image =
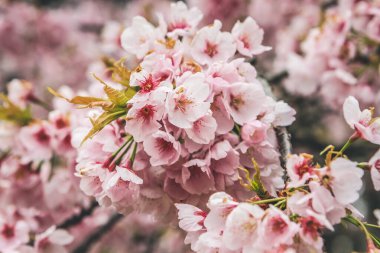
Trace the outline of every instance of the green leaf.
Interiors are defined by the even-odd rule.
[[[104,85],[104,90],[107,96],[110,101],[118,106],[123,107],[124,107],[129,100],[134,96],[136,92],[131,88],[129,88],[122,90],[115,89],[108,85],[100,78],[93,74],[94,78],[96,79]]]
[[[87,140],[92,137],[100,131],[106,126],[115,120],[126,114],[126,110],[119,108],[118,109],[112,112],[106,111],[104,112],[99,116],[95,119],[91,119],[93,126],[92,128],[82,141],[82,144]]]
[[[53,95],[59,98],[61,98],[72,104],[79,105],[78,108],[82,109],[85,108],[101,107],[104,110],[109,111],[115,108],[115,105],[110,101],[100,98],[94,97],[76,96],[71,99],[65,97],[57,92],[53,89],[52,88],[48,87],[48,91]]]
[[[8,97],[4,94],[0,92],[0,101],[3,101],[2,105],[0,105],[0,120],[10,121],[14,122],[19,125],[24,126],[29,124],[33,119],[31,111],[29,107],[25,108],[26,109],[21,108],[10,101]]]
[[[126,87],[130,87],[129,84],[130,80],[131,72],[124,64],[125,60],[125,58],[121,58],[121,59],[117,61],[113,59],[108,57],[106,57],[102,58],[103,62],[106,66],[111,72],[111,78],[113,81],[118,83]]]
[[[260,170],[259,166],[256,161],[252,158],[252,162],[255,170],[255,173],[251,182],[252,186],[259,197],[266,197],[268,196],[268,192],[267,191],[262,183],[261,179]]]

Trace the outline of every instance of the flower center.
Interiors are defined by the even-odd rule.
[[[50,139],[49,134],[48,136],[44,129],[40,129],[37,133],[34,134],[36,135],[34,135],[39,142],[41,143],[45,143],[49,141]]]
[[[250,45],[248,37],[245,35],[244,35],[240,37],[240,41],[242,42],[245,49],[250,49]]]
[[[309,165],[308,160],[304,160],[303,162],[295,167],[295,170],[296,174],[300,177],[298,178],[302,178],[303,175],[307,173],[311,173],[312,172],[312,168]]]
[[[308,217],[304,218],[301,218],[301,225],[305,234],[310,236],[315,240],[317,239],[319,235],[319,231],[321,227],[321,224],[313,217]]]
[[[143,120],[144,122],[148,122],[152,120],[155,112],[156,112],[155,107],[156,106],[151,105],[147,104],[149,105],[146,105],[139,110],[137,114],[137,118],[139,118]]]
[[[206,41],[206,47],[204,51],[204,53],[208,55],[208,56],[212,58],[213,57],[218,53],[217,46],[216,44],[211,43],[208,41]]]
[[[7,224],[5,224],[2,230],[2,234],[5,238],[9,239],[13,237],[14,237],[15,233],[14,228],[15,227]]]
[[[288,226],[286,222],[280,217],[273,217],[271,223],[272,231],[276,233],[283,233],[284,231],[287,227]]]
[[[187,105],[191,104],[193,102],[187,98],[184,94],[181,94],[180,97],[175,100],[175,108],[176,110],[180,110],[181,112],[185,112],[187,107]]]
[[[140,86],[141,90],[139,90],[143,93],[148,93],[153,90],[157,87],[159,83],[154,80],[152,75],[150,74],[149,76],[142,81],[140,82]]]
[[[158,149],[160,153],[165,153],[173,149],[173,143],[169,142],[162,138],[158,138],[156,141],[156,146]]]
[[[241,95],[236,96],[232,95],[230,97],[230,106],[234,108],[235,110],[239,110],[239,108],[245,104],[244,100],[243,100]]]

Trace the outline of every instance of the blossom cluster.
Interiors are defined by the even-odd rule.
[[[32,82],[36,85],[42,87],[49,85],[59,85],[64,84],[79,87],[84,85],[87,77],[86,72],[89,64],[101,55],[101,48],[99,42],[99,33],[103,24],[113,11],[110,5],[104,4],[95,4],[89,1],[83,1],[74,8],[70,6],[58,9],[40,9],[30,4],[18,2],[0,4],[0,52],[1,56],[0,61],[1,75],[0,80],[3,84],[14,78],[25,79]],[[35,91],[41,96],[43,89]]]
[[[36,252],[43,249],[60,250],[66,245],[73,241],[73,237],[66,231],[62,229],[55,229],[54,225],[62,223],[68,218],[77,213],[83,205],[89,205],[89,199],[80,192],[76,178],[73,176],[74,160],[76,152],[70,144],[71,132],[68,115],[62,113],[58,110],[50,111],[48,120],[38,120],[33,117],[30,106],[31,101],[37,101],[33,93],[33,85],[27,81],[15,79],[8,84],[8,95],[1,94],[2,106],[0,112],[0,118],[4,121],[0,122],[1,135],[0,154],[0,189],[1,195],[0,202],[3,207],[0,213],[0,247],[3,252],[13,252],[31,241],[30,234],[34,235],[34,243]]]
[[[129,70],[120,62],[113,62],[112,74],[101,76],[105,81],[96,76],[104,85],[104,94],[99,97],[74,97],[68,101],[93,108],[100,105],[101,110],[90,110],[89,115],[93,118],[91,123],[78,126],[73,132],[73,144],[78,148],[77,173],[81,180],[81,189],[90,196],[95,196],[102,205],[115,207],[121,212],[128,213],[131,209],[171,216],[173,212],[173,202],[202,202],[204,197],[218,190],[235,192],[234,195],[245,194],[240,185],[238,167],[248,161],[251,153],[260,154],[257,160],[263,170],[267,188],[272,192],[283,185],[281,178],[282,174],[274,128],[289,125],[294,119],[295,111],[283,102],[276,102],[266,94],[254,68],[245,60],[270,49],[262,45],[263,32],[251,17],[236,23],[231,32],[221,32],[221,22],[217,20],[210,26],[196,28],[203,15],[195,8],[188,9],[183,2],[171,5],[171,12],[165,17],[159,15],[159,26],[155,27],[142,17],[135,17],[131,25],[124,30],[121,36],[121,44],[125,51],[133,56],[135,65]]]
[[[375,189],[380,191],[380,152],[376,153],[369,162],[359,163],[350,160],[344,155],[344,151],[356,140],[360,138],[379,144],[377,139],[380,135],[378,122],[380,118],[373,118],[368,110],[361,111],[356,98],[348,97],[344,105],[344,113],[348,124],[355,129],[354,134],[343,148],[339,151],[334,151],[333,147],[328,147],[324,165],[314,162],[313,156],[308,154],[290,155],[286,165],[286,170],[288,178],[285,187],[277,192],[277,196],[266,198],[260,197],[260,192],[256,190],[257,196],[240,202],[224,192],[219,192],[210,196],[207,205],[209,212],[188,204],[176,204],[180,221],[179,226],[188,233],[185,242],[191,244],[191,248],[196,252],[323,252],[323,241],[321,235],[322,229],[334,230],[333,225],[340,223],[344,220],[356,224],[363,224],[368,242],[368,252],[378,252],[377,247],[366,227],[368,225],[360,222],[361,214],[352,205],[359,197],[364,170],[369,170]],[[255,190],[254,185],[260,184],[260,179],[247,177],[249,187]]]
[[[110,209],[98,208],[97,204],[80,190],[78,178],[74,176],[77,152],[71,144],[71,139],[72,126],[76,124],[75,119],[83,117],[80,111],[69,113],[71,108],[56,100],[46,119],[37,118],[33,112],[36,106],[49,107],[35,96],[35,87],[29,81],[14,79],[7,86],[7,95],[1,93],[0,120],[0,202],[2,207],[0,211],[0,248],[3,253],[43,253],[70,252],[78,246],[95,231],[105,224],[111,219],[114,212]],[[155,222],[150,216],[135,213],[121,222],[119,228],[109,232],[109,238],[105,238],[103,243],[95,245],[93,252],[98,252],[110,243],[118,246],[117,250],[135,248],[136,252],[143,252],[142,246],[135,245],[133,236],[142,235],[148,239],[160,233],[165,240],[155,239],[159,248],[154,252],[168,252],[168,247],[172,247],[173,252],[178,252],[184,245],[172,242],[168,236],[177,238],[182,236],[176,231],[172,231]],[[61,90],[66,90],[66,94],[71,90],[67,87]],[[129,233],[121,233],[127,228]],[[148,227],[151,233],[144,232]]]
[[[289,77],[284,83],[287,90],[293,94],[299,94],[305,96],[318,95],[323,99],[324,104],[334,109],[340,108],[347,96],[352,95],[358,98],[364,105],[378,105],[379,95],[378,90],[379,77],[378,73],[380,40],[379,28],[380,22],[380,4],[375,1],[340,1],[338,6],[326,10],[320,25],[308,31],[297,52],[288,54],[285,69],[289,72]]]
[[[380,190],[380,151],[374,152],[380,143],[380,118],[374,113],[379,105],[379,1],[265,0],[188,1],[189,7],[183,2],[136,0],[115,8],[105,5],[101,17],[91,18],[97,5],[88,2],[72,3],[78,9],[38,9],[26,4],[0,4],[0,53],[1,79],[8,80],[14,76],[30,78],[33,83],[15,78],[0,92],[0,242],[0,252],[9,253],[92,252],[173,252],[232,253],[263,252],[312,253],[330,251],[323,237],[326,231],[334,231],[338,224],[354,226],[363,232],[367,241],[367,253],[379,252],[380,240],[373,231],[380,226],[369,223],[358,203],[364,190]],[[341,149],[324,143],[334,141],[314,129],[317,124],[334,131],[334,137],[346,135],[334,122],[342,106],[343,123],[351,135]],[[290,139],[286,129],[295,121],[296,111],[277,96],[297,107],[298,121],[291,128],[296,154],[292,154]],[[304,131],[321,139],[305,140],[307,153],[303,153],[298,142]],[[53,101],[46,101],[38,87],[48,85]],[[298,101],[317,105],[312,116]],[[123,11],[128,15],[124,23],[118,21]],[[68,86],[54,87],[57,80]],[[105,16],[113,16],[114,21],[105,22]],[[314,119],[309,126],[305,115]],[[300,122],[305,124],[307,129],[299,128]]]

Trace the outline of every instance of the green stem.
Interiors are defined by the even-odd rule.
[[[375,228],[380,229],[380,226],[378,225],[367,223],[363,223],[365,226]]]
[[[278,202],[273,206],[278,207],[280,206],[280,207],[285,203],[286,203],[287,200],[285,199],[283,200],[282,200]]]
[[[372,225],[373,224],[364,223],[359,220],[351,215],[349,215],[343,219],[354,225],[361,228],[362,230],[365,234],[367,238],[372,240],[375,243],[376,247],[380,247],[380,243],[379,239],[370,233],[366,227],[366,226],[379,228],[380,226]]]
[[[133,140],[133,138],[131,135],[130,138],[116,151],[112,154],[112,157],[116,157],[125,146]]]
[[[34,96],[31,96],[29,99],[29,101],[35,104],[40,106],[46,110],[48,111],[52,110],[52,108],[49,104]]]
[[[277,198],[271,199],[261,200],[253,202],[250,203],[252,204],[258,204],[256,205],[271,203],[281,201],[286,200],[286,197],[280,197],[282,198]]]
[[[370,170],[370,166],[368,162],[360,162],[362,163],[358,163],[357,166],[358,167],[364,170]]]
[[[136,142],[133,148],[133,149],[130,159],[130,166],[132,170],[132,168],[135,160],[137,149],[137,142]]]
[[[338,153],[336,157],[341,156],[342,156],[345,151],[358,139],[358,137],[356,133],[354,133],[344,145]]]
[[[116,165],[119,165],[121,161],[124,156],[129,150],[133,143],[133,141],[129,142],[129,143],[127,147],[117,159],[115,162]]]

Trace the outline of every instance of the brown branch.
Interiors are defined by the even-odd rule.
[[[95,243],[98,241],[108,232],[120,221],[121,221],[124,216],[120,214],[116,213],[116,214],[112,215],[108,221],[107,223],[100,227],[93,233],[86,238],[82,243],[81,245],[80,245],[71,252],[73,253],[84,253],[89,252],[89,251],[93,245]]]
[[[91,215],[98,205],[99,204],[95,201],[93,201],[88,208],[86,208],[82,209],[80,213],[77,215],[75,215],[66,220],[62,223],[57,226],[57,228],[66,229],[76,225],[82,222],[84,218],[85,218]]]
[[[276,137],[278,142],[280,155],[280,159],[281,165],[284,169],[286,174],[286,163],[288,155],[291,154],[292,150],[292,146],[290,140],[290,135],[287,130],[286,127],[276,127],[275,129]],[[260,79],[266,93],[269,96],[276,100],[277,100],[273,93],[271,88],[267,80],[263,79]],[[281,74],[282,77],[285,74]]]

